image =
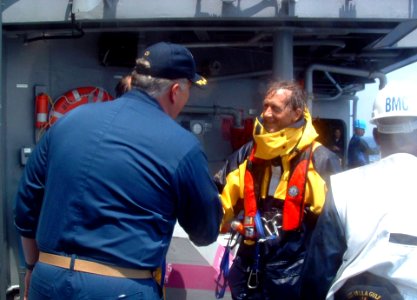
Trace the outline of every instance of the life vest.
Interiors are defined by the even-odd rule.
[[[299,160],[297,164],[292,173],[288,182],[286,196],[284,203],[283,214],[283,222],[282,227],[284,231],[297,230],[301,225],[303,219],[304,213],[304,208],[305,202],[304,200],[307,181],[308,169],[312,158],[313,150],[312,148],[313,144],[311,144],[308,148],[301,153]]]
[[[304,201],[307,179],[308,168],[312,157],[313,149],[312,151],[313,143],[304,150],[300,154],[296,165],[290,176],[287,187],[286,197],[284,201],[282,225],[282,229],[285,231],[297,230],[301,225],[304,214]],[[243,219],[244,236],[249,239],[254,239],[259,236],[260,232],[256,233],[256,229],[261,232],[262,224],[257,224],[261,221],[257,218],[258,212],[257,203],[257,199],[253,169],[254,164],[261,163],[265,160],[263,160],[255,157],[254,155],[256,148],[255,144],[247,160],[247,164],[244,179],[244,221]]]
[[[81,105],[93,102],[99,102],[113,100],[113,97],[105,90],[99,87],[88,86],[86,87],[80,87],[67,92],[56,100],[53,105],[50,111],[49,116],[49,126],[51,126],[61,117],[66,113],[75,108]]]

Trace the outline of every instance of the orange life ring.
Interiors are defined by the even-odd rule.
[[[50,111],[49,116],[49,126],[51,126],[61,117],[66,113],[75,108],[81,105],[94,102],[101,102],[106,101],[113,100],[113,97],[105,90],[99,87],[92,87],[80,87],[67,92],[56,100],[53,105]]]

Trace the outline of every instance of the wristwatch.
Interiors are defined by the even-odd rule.
[[[29,263],[25,262],[25,268],[28,270],[32,271],[34,268],[36,264],[37,263],[31,264],[27,264]]]

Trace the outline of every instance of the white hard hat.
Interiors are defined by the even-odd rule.
[[[378,92],[377,97],[374,103],[372,114],[371,123],[376,125],[379,132],[389,134],[413,132],[417,127],[417,98],[416,83],[408,81],[396,81],[392,82],[389,82],[383,89]]]

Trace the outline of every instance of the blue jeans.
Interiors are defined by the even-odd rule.
[[[127,300],[131,299],[150,300],[161,300],[162,298],[159,286],[153,279],[138,279],[120,278],[93,274],[65,269],[38,262],[32,274],[29,290],[29,300],[45,300],[49,299],[64,300],[74,299],[81,300],[101,300],[120,299]]]

